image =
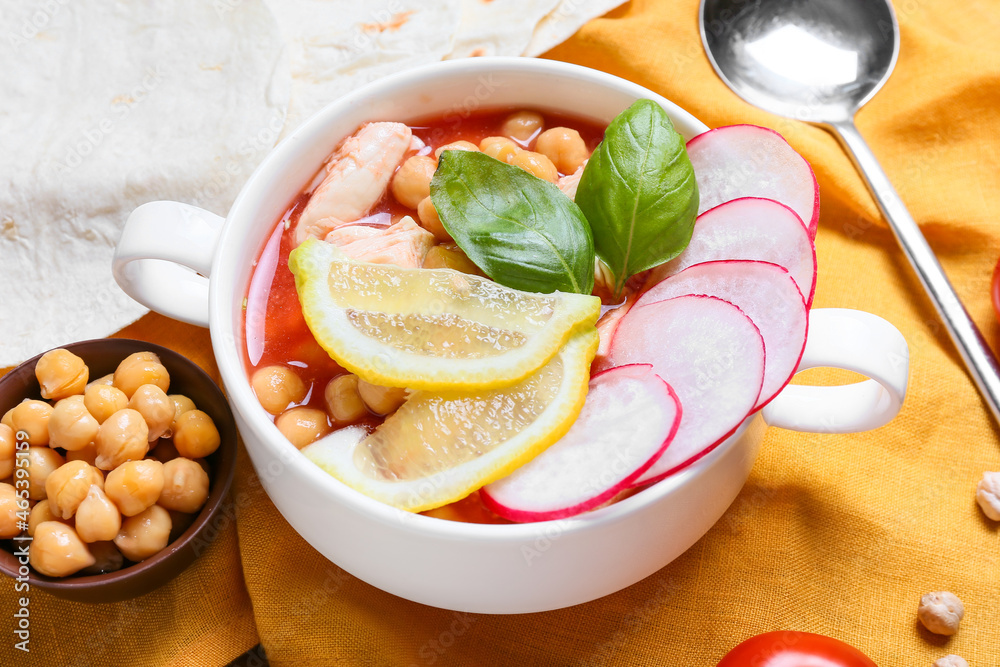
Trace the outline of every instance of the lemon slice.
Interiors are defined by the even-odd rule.
[[[306,322],[319,344],[342,366],[374,384],[429,390],[473,390],[508,386],[528,376],[552,358],[574,331],[594,325],[599,314],[600,300],[590,295],[560,293],[536,294],[510,289],[483,278],[448,269],[413,269],[352,261],[332,244],[310,238],[291,253],[289,262]]]
[[[539,454],[565,434],[579,415],[587,394],[590,367],[599,339],[593,327],[576,332],[556,356],[533,374],[506,388],[465,393],[417,392],[369,436],[361,426],[342,429],[302,449],[305,456],[345,484],[373,498],[401,509],[417,512],[438,507],[463,498],[480,487],[507,475]]]

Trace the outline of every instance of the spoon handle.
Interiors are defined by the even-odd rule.
[[[851,120],[833,122],[827,125],[843,144],[865,179],[898,242],[935,306],[982,396],[998,424],[1000,424],[1000,374],[997,360],[959,299],[934,253],[869,147]]]

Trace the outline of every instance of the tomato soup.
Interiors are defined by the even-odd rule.
[[[292,274],[288,267],[289,254],[296,246],[295,231],[300,215],[332,165],[325,165],[285,211],[256,260],[244,303],[246,347],[243,351],[247,373],[251,378],[267,369],[281,369],[266,383],[253,382],[258,397],[284,433],[281,423],[282,415],[297,408],[311,408],[317,420],[315,438],[348,424],[361,424],[372,432],[385,417],[367,409],[349,422],[336,420],[328,404],[326,388],[331,381],[347,373],[317,343],[303,317]],[[453,115],[410,124],[413,139],[404,159],[417,155],[434,159],[437,148],[458,142],[467,142],[477,147],[488,137],[501,137],[515,110],[506,109],[485,111],[459,118]],[[388,187],[362,220],[363,224],[385,227],[408,216],[419,219],[416,209],[401,203]],[[529,112],[530,117],[540,117],[543,128],[567,128],[579,134],[588,156],[603,138],[603,128],[587,121],[553,114]],[[432,512],[447,518],[475,521],[489,521],[495,518],[480,507],[474,495],[465,501]],[[509,136],[518,151],[530,151],[540,131],[527,124],[523,129],[527,136]],[[442,251],[468,263],[471,271],[476,269],[455,245],[437,239]],[[278,392],[278,396],[266,400],[259,387],[265,386]],[[556,176],[562,178],[571,175],[557,169]],[[289,435],[296,446],[304,446]]]

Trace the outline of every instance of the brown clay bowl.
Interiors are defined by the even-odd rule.
[[[215,382],[197,365],[174,351],[148,342],[125,339],[95,339],[62,346],[82,358],[88,364],[91,380],[111,373],[127,355],[141,351],[155,351],[170,374],[170,393],[181,393],[191,398],[198,408],[211,416],[221,436],[221,443],[217,451],[207,458],[210,468],[210,490],[208,499],[190,526],[164,549],[146,560],[126,566],[115,572],[95,575],[54,578],[41,575],[31,570],[26,575],[13,551],[28,542],[0,540],[0,573],[26,582],[31,589],[39,589],[61,598],[77,601],[99,603],[120,601],[147,593],[171,580],[193,562],[217,536],[218,531],[213,529],[213,519],[220,509],[232,483],[236,462],[237,431],[227,400]],[[39,399],[41,394],[33,371],[39,355],[17,367],[0,379],[0,415],[26,398]]]

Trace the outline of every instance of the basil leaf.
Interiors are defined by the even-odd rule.
[[[661,106],[650,100],[639,100],[617,117],[607,128],[604,139],[592,155],[584,170],[575,199],[591,225],[597,254],[609,267],[615,277],[614,293],[619,296],[628,277],[668,261],[682,252],[690,240],[699,204],[699,200],[694,171],[686,152],[684,141]]]
[[[555,186],[520,169],[478,152],[453,150],[443,152],[431,184],[431,199],[444,227],[470,259],[490,278],[505,286],[526,291],[546,293],[556,291],[590,294],[593,288],[594,270],[594,246],[589,224],[578,207]]]

